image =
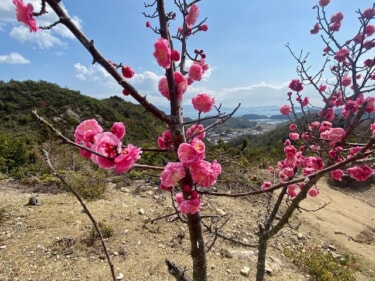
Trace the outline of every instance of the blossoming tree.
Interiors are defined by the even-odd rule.
[[[294,79],[289,83],[290,92],[286,94],[289,103],[281,107],[280,112],[291,119],[289,139],[284,143],[285,158],[277,163],[277,167],[269,170],[278,178],[277,182],[266,181],[259,187],[259,191],[243,194],[248,196],[280,190],[272,207],[268,210],[264,223],[259,226],[257,280],[263,280],[265,272],[265,259],[268,241],[286,225],[293,213],[307,196],[317,196],[319,192],[316,183],[323,175],[330,174],[336,181],[347,175],[362,183],[373,175],[371,156],[373,152],[375,125],[371,114],[375,112],[374,97],[370,95],[375,90],[374,59],[372,51],[375,45],[373,37],[375,27],[369,23],[375,16],[375,4],[363,11],[358,11],[360,26],[358,33],[344,43],[339,43],[335,36],[340,30],[343,14],[338,12],[328,19],[326,7],[331,0],[320,0],[316,6],[317,22],[311,31],[312,35],[320,33],[325,46],[324,51],[327,59],[319,73],[310,74],[306,62],[306,57],[297,56],[289,49],[299,65],[297,69],[298,79]],[[160,189],[174,194],[179,213],[185,217],[189,229],[194,281],[207,281],[207,265],[201,217],[201,194],[216,194],[206,191],[215,184],[222,168],[216,160],[207,161],[204,139],[206,130],[201,123],[201,113],[211,112],[215,104],[214,98],[202,92],[191,101],[198,114],[198,119],[190,128],[183,123],[182,100],[190,84],[197,83],[208,68],[204,51],[188,50],[188,39],[197,33],[208,31],[206,19],[199,21],[199,0],[191,1],[174,0],[174,4],[182,17],[182,24],[174,33],[169,27],[169,22],[177,18],[174,12],[166,13],[163,0],[156,0],[145,6],[154,13],[144,15],[151,20],[145,24],[156,36],[153,55],[160,67],[165,70],[165,74],[158,84],[158,91],[170,102],[170,113],[166,114],[151,103],[132,86],[130,81],[134,74],[133,68],[107,60],[73,22],[62,7],[59,0],[41,0],[41,10],[35,14],[32,4],[25,5],[22,0],[12,0],[16,7],[17,19],[28,26],[32,33],[61,24],[65,25],[91,54],[95,63],[99,63],[122,87],[124,96],[128,94],[169,128],[156,140],[160,150],[174,154],[175,159],[162,167],[152,167],[160,170]],[[81,155],[104,169],[114,169],[114,173],[124,173],[133,168],[149,168],[136,163],[141,157],[142,149],[132,144],[124,145],[123,139],[126,134],[125,124],[118,122],[114,123],[110,131],[105,132],[95,119],[84,121],[76,127],[73,144],[78,147]],[[305,86],[313,87],[323,100],[324,105],[317,117],[309,111],[310,99],[302,94]],[[38,27],[35,18],[44,15],[47,5],[56,13],[59,20],[48,27]],[[172,274],[179,280],[190,280],[182,270],[168,262]],[[224,121],[232,115],[223,115],[217,107],[213,126]],[[357,129],[363,122],[369,130],[359,143],[359,133]],[[282,212],[280,207],[286,200],[288,207]],[[180,51],[174,46],[179,43]],[[187,67],[188,59],[192,63]],[[158,23],[149,22],[157,19]]]

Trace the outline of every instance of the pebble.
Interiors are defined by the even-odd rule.
[[[250,273],[250,267],[246,266],[245,266],[241,269],[240,274],[247,277],[248,277]]]
[[[124,274],[123,273],[119,273],[116,277],[117,280],[120,280],[124,278]]]
[[[233,257],[232,253],[227,249],[223,248],[220,250],[220,254],[224,257],[229,258],[233,258]]]

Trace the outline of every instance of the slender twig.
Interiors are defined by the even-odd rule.
[[[112,275],[112,279],[115,281],[117,280],[115,273],[114,266],[112,262],[111,258],[108,252],[104,239],[97,222],[96,221],[96,220],[88,208],[83,199],[78,192],[76,192],[74,188],[70,185],[64,177],[55,170],[51,162],[49,157],[49,153],[45,150],[43,148],[43,152],[45,156],[47,164],[49,168],[54,176],[60,179],[60,180],[76,198],[84,209],[84,213],[88,216],[92,223],[98,235],[102,245],[103,249],[104,252]]]
[[[178,212],[175,212],[173,213],[161,216],[158,217],[150,220],[150,222],[151,224],[155,222],[156,221],[166,218],[176,215],[178,215]]]

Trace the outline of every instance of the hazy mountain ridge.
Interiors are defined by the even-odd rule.
[[[59,85],[43,81],[16,81],[12,80],[8,82],[0,81],[0,130],[5,132],[38,134],[45,126],[41,125],[33,116],[31,112],[34,108],[42,116],[53,123],[56,127],[70,137],[72,136],[74,129],[82,120],[94,118],[98,120],[104,129],[108,130],[115,121],[121,121],[126,124],[127,134],[125,138],[125,142],[137,142],[143,144],[155,138],[164,130],[164,126],[142,107],[125,101],[118,97],[112,97],[102,100],[98,100],[81,94],[80,92],[60,87]]]

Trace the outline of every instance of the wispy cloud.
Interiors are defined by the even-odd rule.
[[[29,64],[30,62],[29,60],[25,58],[20,54],[16,52],[13,52],[8,55],[0,55],[0,64]]]
[[[41,49],[47,49],[51,48],[56,45],[64,45],[64,43],[50,31],[46,31],[34,33],[30,33],[28,28],[23,26],[15,26],[17,27],[13,27],[10,33],[10,36],[15,39],[23,43],[30,43],[35,44]]]

